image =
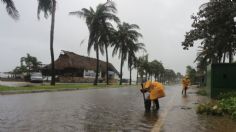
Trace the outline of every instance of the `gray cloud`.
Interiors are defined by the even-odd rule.
[[[185,73],[185,69],[186,65],[193,65],[193,62],[196,56],[197,49],[193,48],[188,51],[182,51],[181,43],[184,39],[184,35],[191,27],[192,20],[190,19],[190,15],[196,12],[201,4],[208,0],[147,0],[112,0],[117,3],[118,15],[121,19],[123,21],[130,23],[138,24],[141,28],[140,32],[142,33],[144,37],[141,41],[145,43],[151,60],[156,59],[162,61],[165,67],[173,69],[177,72]],[[34,56],[38,57],[39,60],[46,64],[50,63],[49,40],[50,19],[44,19],[42,14],[40,20],[37,20],[37,0],[15,0],[15,3],[20,13],[20,20],[16,22],[9,17],[4,9],[5,7],[1,2],[0,7],[0,15],[1,19],[0,24],[0,46],[1,44],[0,52],[1,54],[0,59],[1,63],[0,67],[0,71],[9,71],[19,64],[19,58],[29,53]],[[99,3],[107,1],[105,0],[58,0],[58,3],[56,15],[55,36],[55,41],[54,46],[56,59],[62,50],[67,50],[75,52],[82,55],[87,55],[87,48],[86,43],[80,45],[80,42],[88,37],[87,27],[83,19],[67,15],[71,11],[79,10],[82,8],[87,8],[90,6],[95,7]],[[117,69],[119,69],[120,61],[116,56],[114,59],[110,59]],[[128,77],[127,64],[124,69],[125,69],[124,76]],[[91,52],[91,57],[95,57],[94,52]],[[101,58],[105,61],[105,56]]]

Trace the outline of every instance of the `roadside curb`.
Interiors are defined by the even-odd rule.
[[[6,95],[19,94],[23,94],[38,93],[52,92],[56,92],[69,91],[82,90],[86,90],[99,89],[104,89],[119,88],[126,88],[125,86],[119,87],[110,87],[106,86],[108,87],[99,87],[83,88],[65,88],[51,89],[31,90],[20,90],[8,91],[4,91],[0,92],[0,95]],[[135,88],[138,86],[127,86],[130,87]]]

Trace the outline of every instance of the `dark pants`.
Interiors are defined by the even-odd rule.
[[[151,100],[147,99],[145,101],[145,109],[146,111],[150,111],[151,107]],[[160,109],[159,108],[159,103],[158,99],[154,99],[156,100],[153,100],[154,105],[156,106],[156,110]]]
[[[182,94],[186,95],[186,92],[188,87],[184,87],[182,91]]]

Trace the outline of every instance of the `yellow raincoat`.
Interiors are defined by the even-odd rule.
[[[154,100],[158,98],[164,97],[165,95],[164,90],[164,86],[160,83],[158,82],[154,82],[148,81],[144,83],[144,88],[150,89],[148,90],[150,94],[149,98],[151,99],[149,100]]]
[[[185,77],[182,81],[183,88],[188,88],[188,87],[190,84],[190,79],[189,79]]]

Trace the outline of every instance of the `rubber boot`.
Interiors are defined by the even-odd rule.
[[[146,99],[145,102],[145,111],[148,112],[150,111],[151,105],[151,100]]]
[[[184,92],[184,96],[188,95],[187,94],[187,88],[186,86],[183,90]]]
[[[157,99],[155,100],[154,101],[155,106],[156,104],[156,110],[159,110],[159,100]]]

